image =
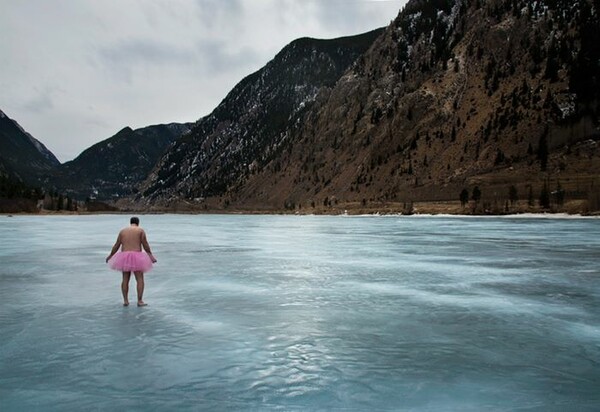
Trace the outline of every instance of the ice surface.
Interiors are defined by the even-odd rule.
[[[109,271],[104,262],[120,228],[128,224],[128,216],[0,216],[0,407],[1,411],[41,410],[451,410],[600,410],[600,268],[600,219],[399,217],[231,216],[146,215],[140,217],[159,263],[146,277],[146,308],[121,307],[120,274]],[[132,279],[130,298],[134,299],[135,284]]]

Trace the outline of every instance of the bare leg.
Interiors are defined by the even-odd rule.
[[[123,276],[122,284],[121,285],[122,293],[124,301],[123,305],[128,307],[129,303],[128,298],[129,284],[131,273],[132,272],[122,272]]]
[[[143,302],[144,282],[144,273],[140,271],[135,271],[134,274],[136,279],[137,287],[137,296],[138,300],[137,305],[140,306],[146,306],[147,304]]]

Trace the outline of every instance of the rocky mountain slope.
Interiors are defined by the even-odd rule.
[[[0,175],[32,185],[38,185],[47,175],[50,171],[59,165],[59,161],[43,144],[28,133],[14,120],[8,117],[4,112],[0,111]]]
[[[164,125],[154,125],[134,130],[127,126],[113,136],[92,146],[84,151],[76,158],[57,167],[49,181],[55,187],[73,197],[78,199],[95,198],[101,200],[113,199],[134,194],[136,188],[145,178],[169,145],[182,135],[188,133],[192,124],[171,123]]]
[[[199,120],[191,132],[174,144],[142,187],[143,201],[148,205],[168,199],[195,199],[218,196],[244,184],[248,177],[261,172],[263,166],[281,155],[281,150],[289,145],[290,126],[298,123],[302,117],[314,104],[319,93],[324,89],[334,86],[337,80],[360,55],[365,52],[383,30],[377,30],[361,35],[331,40],[298,39],[286,47],[262,69],[242,80],[210,115]]]
[[[349,69],[340,77],[332,76],[326,83],[310,85],[294,74],[309,75],[333,66],[330,56],[311,43],[299,58],[305,65],[291,58],[301,43],[292,43],[265,68],[244,80],[208,118],[203,119],[190,135],[169,150],[143,187],[144,202],[203,204],[209,207],[264,208],[272,209],[393,202],[457,199],[462,188],[470,192],[476,185],[488,205],[504,205],[511,192],[519,199],[536,196],[546,188],[573,198],[585,198],[598,189],[600,173],[599,134],[600,47],[594,39],[600,28],[599,6],[596,0],[561,1],[555,0],[411,0],[393,22],[355,62],[346,52]],[[286,81],[284,91],[272,99],[274,87]]]

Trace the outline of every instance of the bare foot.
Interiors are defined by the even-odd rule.
[[[129,306],[129,302],[124,302],[123,305],[125,307]]]
[[[140,307],[147,306],[147,304],[146,303],[142,301],[138,301],[137,306]]]

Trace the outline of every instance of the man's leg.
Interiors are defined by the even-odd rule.
[[[123,276],[121,287],[124,301],[123,305],[127,306],[129,305],[128,296],[129,284],[131,272],[122,272]]]
[[[144,273],[140,271],[135,271],[134,273],[136,280],[137,286],[137,290],[138,306],[145,306],[147,305],[143,302],[144,282]]]

